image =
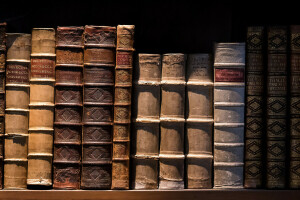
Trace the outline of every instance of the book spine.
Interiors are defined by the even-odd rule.
[[[52,186],[52,164],[53,130],[54,108],[54,94],[55,72],[55,30],[51,28],[37,28],[32,30],[31,68],[30,73],[30,94],[29,127],[28,150],[28,166],[27,185],[42,186]]]
[[[263,49],[265,43],[264,38],[264,27],[248,27],[247,38],[247,45],[246,68],[246,113],[245,144],[245,173],[244,188],[261,188],[263,185],[263,146],[264,142],[263,137],[265,132],[263,124],[264,124],[264,69],[265,71],[264,62],[264,47]]]
[[[117,25],[117,42],[116,57],[115,80],[114,112],[113,144],[112,171],[112,189],[129,189],[129,170],[130,148],[130,136],[131,114],[131,98],[132,76],[133,53],[134,51],[133,45],[134,37],[134,25]]]
[[[189,54],[187,62],[187,86],[186,109],[186,139],[185,143],[186,163],[186,185],[188,189],[197,189],[212,188],[212,162],[213,158],[212,147],[213,125],[213,69],[212,56],[208,54]]]
[[[4,131],[5,125],[4,127],[5,119],[5,71],[6,47],[6,23],[0,23],[0,191],[3,187],[3,170],[4,146],[4,137],[5,129]]]
[[[30,91],[29,79],[31,44],[31,35],[29,34],[11,33],[13,34],[7,34],[7,49],[6,72],[6,98],[5,121],[5,143],[4,166],[4,189],[27,189],[27,166],[28,162],[27,157],[28,135],[29,100],[29,89]]]
[[[290,60],[290,100],[289,104],[290,116],[290,123],[289,121],[290,129],[290,152],[289,181],[289,187],[293,189],[300,189],[300,153],[298,149],[300,145],[300,86],[300,29],[300,25],[295,25],[291,26],[290,33],[290,53],[291,51]]]
[[[266,187],[271,189],[280,188],[285,188],[286,186],[285,174],[286,166],[286,147],[287,125],[287,54],[287,27],[269,27],[268,32],[268,45],[267,88],[267,125],[267,148],[266,168],[267,172],[266,179]]]
[[[111,189],[111,168],[112,158],[111,154],[112,150],[113,111],[114,91],[114,79],[115,57],[115,48],[116,28],[114,27],[100,26],[86,26],[84,34],[84,42],[85,47],[84,52],[84,94],[83,101],[84,105],[83,112],[82,164],[81,189]]]
[[[159,189],[184,189],[184,163],[185,159],[184,148],[184,142],[185,108],[185,69],[186,55],[178,53],[179,54],[164,54],[162,60],[162,69],[161,92],[161,102],[160,125],[160,134],[159,175]]]
[[[54,139],[53,162],[53,188],[58,189],[80,189],[81,162],[81,147],[82,125],[82,95],[83,91],[82,87],[83,65],[83,27],[58,27],[56,34],[56,60],[55,105]]]
[[[214,72],[214,154],[214,188],[242,188],[243,184],[244,150],[244,113],[245,91],[244,69],[245,67],[245,43],[217,43],[215,47]]]
[[[160,54],[138,54],[138,63],[134,75],[134,86],[133,121],[132,146],[132,155],[133,159],[132,170],[132,189],[158,189],[158,166],[159,144],[159,132],[160,102],[161,58]]]

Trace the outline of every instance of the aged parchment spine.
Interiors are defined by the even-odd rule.
[[[186,138],[185,143],[186,163],[186,187],[189,189],[197,189],[212,188],[212,164],[213,158],[212,147],[213,125],[213,67],[212,56],[209,54],[189,54],[187,62],[187,86],[186,109]]]
[[[4,189],[27,189],[27,166],[28,162],[27,157],[28,135],[29,96],[29,92],[30,88],[29,81],[30,59],[31,47],[31,34],[11,33],[7,35],[7,49],[6,72],[6,98],[5,121],[5,143],[4,166]]]
[[[264,156],[265,128],[264,111],[266,110],[264,104],[265,100],[264,96],[265,92],[265,81],[264,73],[266,68],[264,52],[265,48],[265,34],[264,27],[260,26],[256,26],[252,27],[248,27],[247,34],[247,49],[246,62],[246,103],[245,136],[245,172],[244,188],[260,188],[263,186],[264,164]]]
[[[134,84],[133,95],[134,99],[133,108],[133,119],[132,144],[132,181],[131,185],[132,189],[158,189],[158,171],[159,139],[160,96],[161,68],[161,54],[138,54],[138,64],[134,71]]]
[[[52,186],[52,166],[53,134],[54,104],[55,63],[55,29],[51,28],[34,28],[32,32],[31,67],[30,80],[29,128],[28,151],[28,166],[27,185],[40,186]]]
[[[133,54],[134,50],[133,46],[134,40],[134,33],[135,25],[117,25],[117,42],[116,57],[115,80],[114,110],[113,146],[112,169],[112,189],[129,189],[129,172],[130,150],[130,136],[131,114],[131,94],[132,82]]]
[[[243,188],[243,174],[244,162],[244,115],[245,93],[245,79],[244,75],[245,69],[245,43],[216,43],[215,47],[214,70],[214,150],[214,188]]]
[[[4,145],[4,137],[5,129],[4,131],[5,125],[5,78],[5,74],[6,66],[5,68],[6,50],[6,28],[7,24],[5,23],[0,23],[0,189],[4,188],[3,187],[3,173]]]
[[[83,27],[58,27],[56,34],[56,61],[55,104],[54,140],[53,159],[53,188],[58,189],[80,189],[81,162],[81,148],[82,126],[82,95],[83,91],[82,87],[83,65]]]
[[[179,53],[172,53],[168,54],[164,54],[162,60],[161,98],[160,127],[160,142],[159,165],[159,189],[184,189],[184,163],[185,159],[184,148],[184,136],[185,114],[185,87],[186,83],[185,78],[185,73],[186,55]]]
[[[82,150],[82,164],[81,187],[83,189],[111,189],[112,157],[112,141],[113,119],[114,91],[115,50],[116,42],[116,28],[107,26],[85,26],[84,39],[84,92],[83,101],[84,105],[83,110],[83,127]]]

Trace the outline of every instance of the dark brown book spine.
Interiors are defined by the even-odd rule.
[[[158,189],[158,165],[159,145],[160,99],[161,65],[161,55],[157,54],[138,54],[138,64],[134,71],[134,91],[133,95],[134,99],[133,106],[133,128],[131,141],[132,143],[132,154],[133,160],[131,169],[132,179],[132,189]]]
[[[131,99],[132,77],[133,51],[134,52],[133,44],[134,40],[134,25],[117,25],[117,43],[116,56],[115,79],[114,113],[113,143],[112,184],[112,189],[129,189],[129,170],[130,148],[130,135],[131,113]]]
[[[55,95],[55,113],[54,132],[53,183],[53,188],[58,189],[80,189],[81,161],[81,147],[82,125],[82,97],[83,51],[83,27],[58,27],[56,35],[56,72]]]
[[[264,69],[265,71],[264,62],[264,56],[263,52],[264,48],[264,27],[248,27],[247,37],[246,58],[246,118],[245,141],[245,172],[244,188],[261,188],[263,179],[263,155],[264,117]]]
[[[5,109],[5,69],[6,49],[6,23],[0,23],[0,189],[4,188],[3,187],[3,160],[4,156],[3,152],[4,148],[4,137]]]
[[[290,60],[290,103],[289,107],[290,113],[290,157],[289,178],[289,187],[293,189],[300,189],[300,153],[299,149],[300,145],[300,25],[295,25],[291,26],[290,33],[290,53],[291,51]]]
[[[13,33],[9,33],[6,38],[7,40],[6,73],[6,94],[5,125],[5,140],[4,163],[4,189],[27,189],[27,165],[28,129],[29,101],[29,93],[30,87],[29,83],[30,65],[31,41],[31,34]]]
[[[286,146],[287,124],[287,52],[287,27],[269,27],[268,32],[268,45],[267,88],[267,119],[267,152],[266,167],[267,171],[266,180],[266,187],[270,189],[276,189],[274,188],[282,189],[286,187]]]
[[[84,92],[83,101],[84,105],[83,110],[83,127],[82,150],[82,164],[81,187],[83,189],[110,189],[111,187],[112,140],[113,120],[114,82],[115,56],[116,27],[100,26],[85,26],[84,39]]]

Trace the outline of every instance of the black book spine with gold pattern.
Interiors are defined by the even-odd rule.
[[[290,60],[290,118],[290,152],[289,183],[289,187],[293,189],[300,189],[300,25],[295,25],[291,26],[290,33],[290,53],[291,51]]]
[[[266,158],[266,187],[270,189],[282,189],[286,187],[286,147],[287,125],[287,53],[287,27],[275,26],[273,27],[269,27],[268,32],[268,52],[267,81],[267,96],[266,100],[267,106],[266,116],[267,124],[266,122],[267,127]]]
[[[0,189],[4,188],[3,187],[3,157],[4,133],[5,105],[5,69],[6,49],[6,23],[0,23]]]
[[[53,183],[53,188],[58,189],[80,189],[81,162],[81,147],[82,125],[82,93],[83,53],[83,37],[84,27],[58,27],[56,37],[56,69],[55,98],[55,113],[54,132]]]
[[[132,77],[132,68],[133,58],[132,58],[134,50],[133,46],[134,38],[134,33],[135,25],[117,25],[117,43],[116,56],[115,79],[114,113],[113,143],[112,172],[112,189],[129,189],[129,170],[130,148],[130,136],[131,114],[131,99]]]
[[[82,164],[81,187],[83,189],[111,189],[112,137],[113,122],[114,80],[115,58],[116,28],[107,26],[85,26],[84,37],[84,92],[83,101],[84,105],[83,110],[83,127],[82,150]]]
[[[245,141],[245,172],[244,188],[261,188],[263,179],[263,140],[264,130],[263,126],[264,102],[264,96],[263,98],[264,90],[264,47],[264,27],[260,26],[254,27],[248,27],[247,36],[247,42],[246,69],[246,118]]]

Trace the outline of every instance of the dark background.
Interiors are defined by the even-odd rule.
[[[32,28],[41,27],[73,26],[96,25],[104,25],[115,26],[119,24],[136,24],[135,45],[137,52],[144,53],[168,53],[172,52],[193,53],[211,53],[213,42],[240,42],[245,41],[246,27],[250,25],[283,25],[300,24],[300,12],[297,6],[291,1],[281,1],[278,3],[275,1],[242,1],[191,1],[187,0],[175,1],[162,0],[160,1],[141,0],[137,1],[112,1],[108,0],[104,1],[77,0],[55,1],[50,0],[33,2],[29,1],[20,2],[12,0],[0,0],[0,22],[8,22],[8,32],[23,32],[30,33]]]

